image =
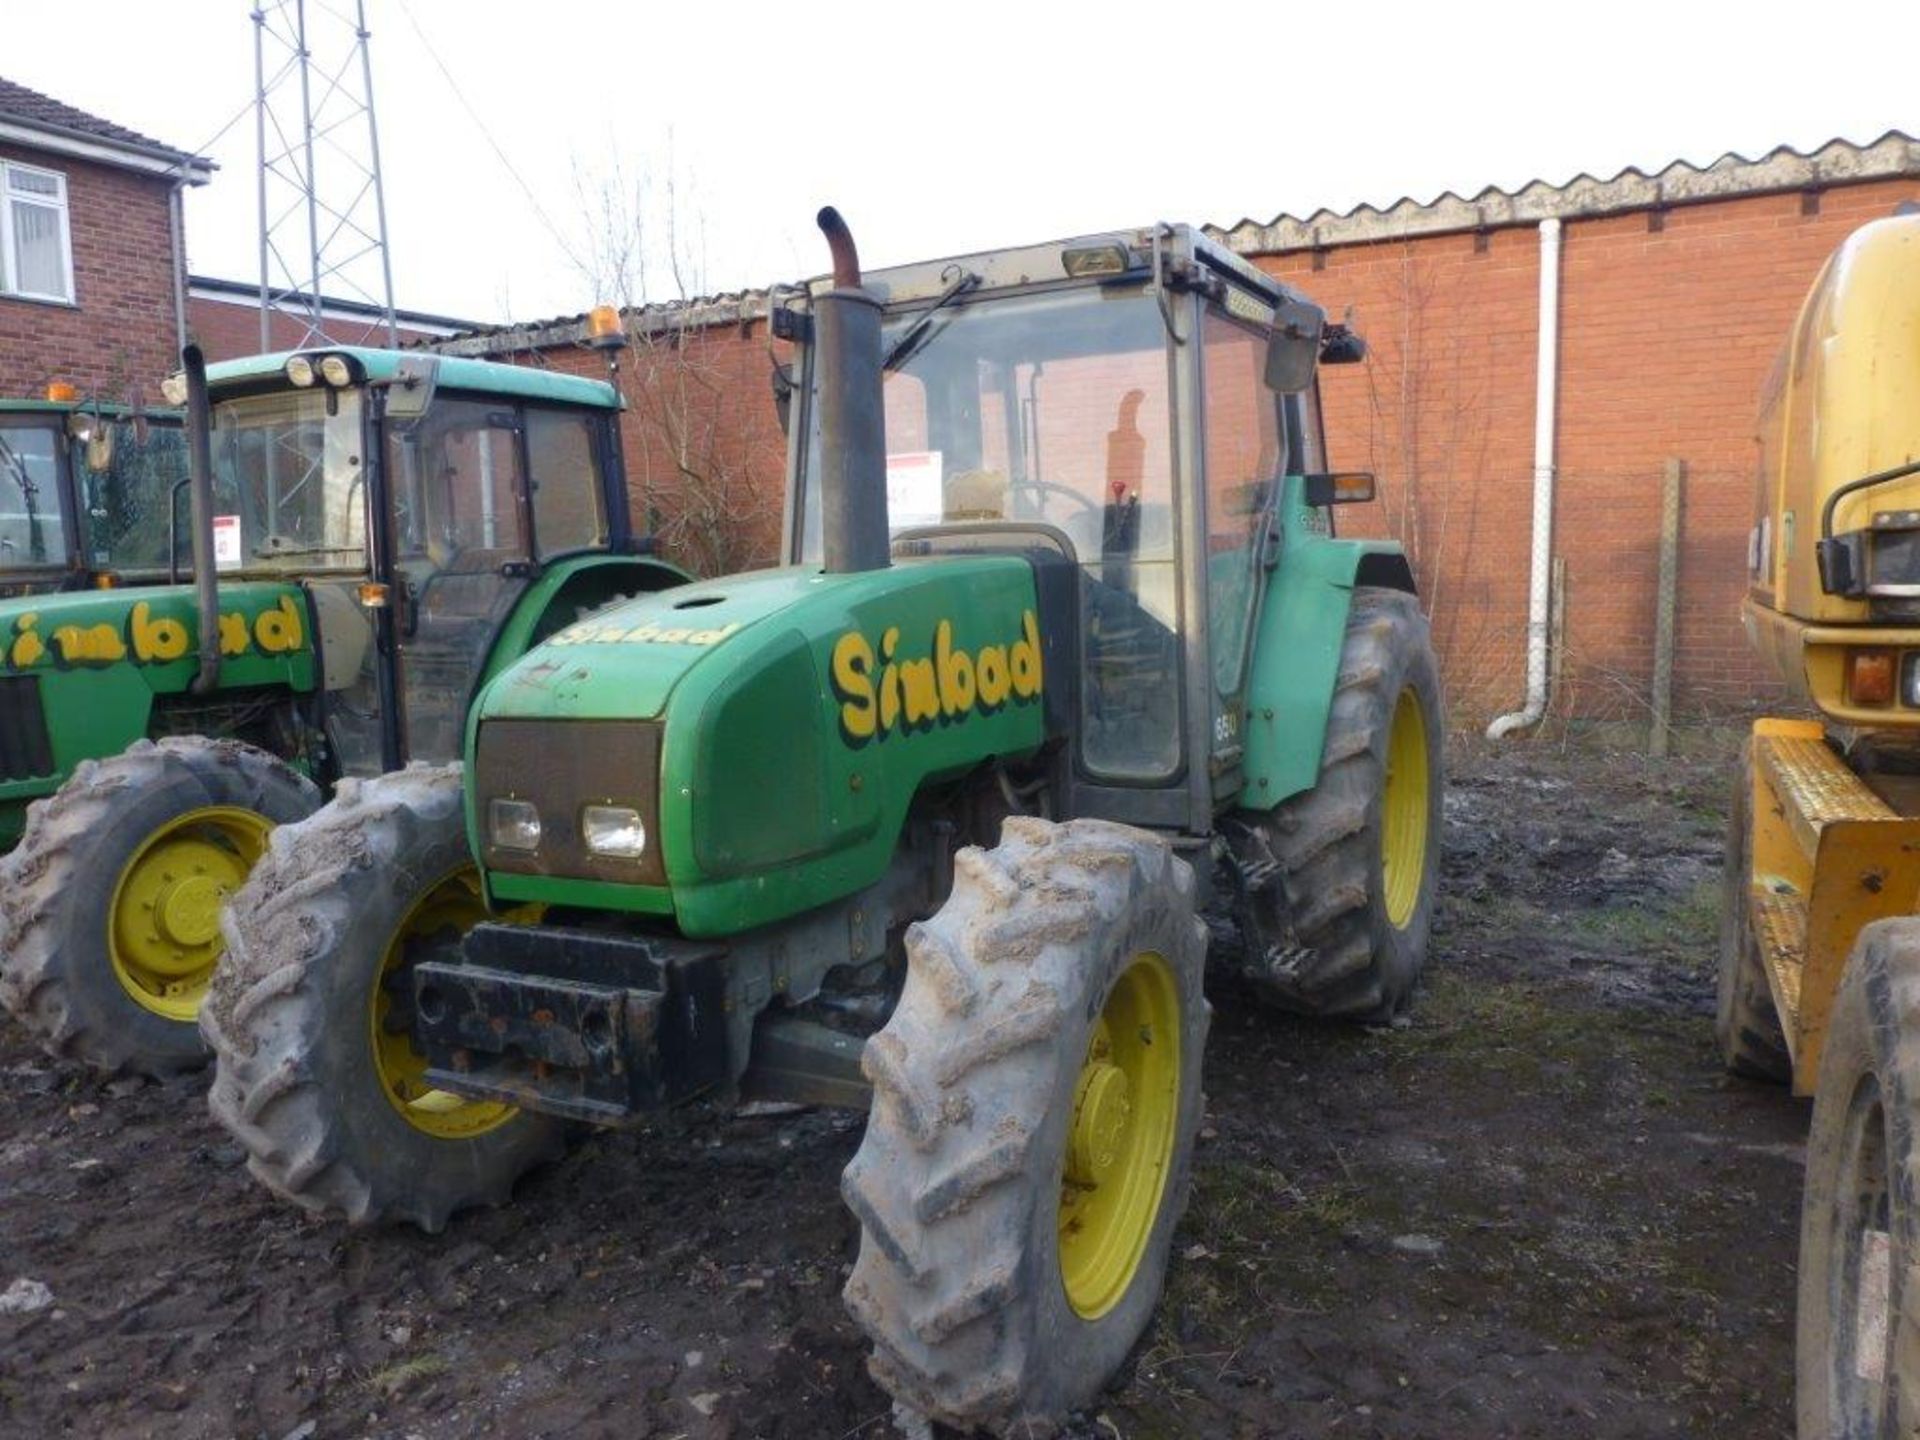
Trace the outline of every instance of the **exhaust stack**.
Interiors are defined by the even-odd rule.
[[[213,539],[213,512],[210,416],[205,360],[199,346],[190,344],[181,351],[187,385],[191,536],[198,618],[198,671],[190,686],[193,694],[207,694],[217,687],[221,660],[216,568]]]
[[[833,262],[833,290],[814,299],[814,365],[821,415],[821,491],[825,569],[829,573],[852,573],[887,568],[891,558],[887,508],[880,300],[862,287],[858,257],[851,232],[832,206],[820,210],[816,221],[828,240]]]

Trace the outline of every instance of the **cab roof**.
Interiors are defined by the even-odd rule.
[[[1303,293],[1254,266],[1193,225],[1167,224],[1104,232],[865,271],[862,285],[889,305],[912,305],[938,298],[951,284],[957,268],[978,274],[986,291],[1065,281],[1064,257],[1071,251],[1123,247],[1128,254],[1129,274],[1147,278],[1149,258],[1157,243],[1164,255],[1175,260],[1196,260],[1273,306],[1287,299],[1305,299]],[[834,285],[829,275],[810,280],[805,288],[815,294],[825,293]]]
[[[296,353],[316,357],[325,354],[345,354],[357,361],[374,384],[393,380],[403,361],[417,364],[424,354],[438,362],[438,387],[614,410],[621,408],[620,396],[609,383],[553,371],[456,356],[349,346],[311,346],[300,350],[245,357],[208,365],[208,385],[213,389],[280,377],[286,360]]]

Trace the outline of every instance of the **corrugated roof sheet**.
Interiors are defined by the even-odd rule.
[[[166,154],[181,160],[198,158],[118,124],[61,102],[13,81],[0,77],[0,118],[39,128],[49,128],[92,138],[106,143]]]
[[[1267,254],[1535,223],[1548,217],[1579,218],[1736,198],[1746,195],[1809,190],[1876,179],[1920,177],[1920,140],[1896,130],[1864,145],[1837,138],[1808,152],[1781,145],[1756,160],[1731,152],[1703,167],[1679,159],[1652,173],[1631,166],[1604,180],[1584,172],[1560,185],[1537,179],[1513,191],[1490,186],[1467,198],[1450,191],[1426,202],[1405,196],[1384,207],[1363,204],[1345,212],[1321,210],[1301,218],[1282,213],[1263,223],[1246,217],[1229,226],[1205,225],[1205,232],[1241,254]],[[766,315],[768,290],[760,289],[626,309],[623,313],[649,335],[744,322]],[[479,356],[531,351],[587,341],[585,314],[478,329],[430,347],[441,352]]]
[[[622,308],[630,332],[649,337],[666,335],[678,330],[694,330],[745,323],[766,316],[769,289],[761,288],[725,293],[707,297]],[[587,343],[585,313],[537,321],[510,323],[480,328],[428,347],[442,354],[485,356],[551,348],[559,345]]]
[[[1753,194],[1808,190],[1874,179],[1920,177],[1920,142],[1903,132],[1892,131],[1865,145],[1837,138],[1807,152],[1783,145],[1756,159],[1731,152],[1703,167],[1679,159],[1652,173],[1631,166],[1603,180],[1585,172],[1559,185],[1537,179],[1513,191],[1490,186],[1467,198],[1450,191],[1424,202],[1407,195],[1385,206],[1363,204],[1345,212],[1321,210],[1301,218],[1283,213],[1264,223],[1246,217],[1230,226],[1208,226],[1208,232],[1242,254],[1263,254],[1534,223],[1549,217],[1578,218],[1728,199]]]

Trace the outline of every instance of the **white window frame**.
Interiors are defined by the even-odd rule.
[[[0,160],[0,296],[69,304],[76,303],[67,179],[64,172],[8,160]],[[56,210],[58,214],[64,293],[47,293],[23,290],[17,286],[19,270],[12,210],[18,204]],[[12,192],[12,175],[15,171],[54,180],[57,194],[51,196],[17,195]]]

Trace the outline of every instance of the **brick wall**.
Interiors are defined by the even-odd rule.
[[[190,294],[188,305],[189,328],[210,362],[261,353],[259,314],[257,304]],[[340,345],[385,347],[388,343],[384,322],[377,320],[328,319],[324,322],[329,342]],[[277,351],[298,348],[307,338],[307,325],[298,317],[277,311],[271,318],[272,338],[268,350]],[[437,333],[412,330],[403,325],[398,329],[402,346],[443,338]]]
[[[1555,552],[1566,560],[1565,646],[1559,661],[1558,709],[1586,717],[1644,717],[1651,677],[1662,475],[1670,457],[1686,466],[1675,673],[1677,714],[1723,713],[1777,696],[1776,678],[1749,653],[1738,619],[1757,458],[1752,426],[1759,387],[1820,264],[1853,228],[1920,196],[1920,180],[1834,185],[1809,206],[1798,193],[1729,199],[1566,224],[1563,233]],[[1518,705],[1523,693],[1531,524],[1539,238],[1532,226],[1343,247],[1260,258],[1259,263],[1352,320],[1372,346],[1368,363],[1322,371],[1331,464],[1376,472],[1381,499],[1338,512],[1343,532],[1397,535],[1410,549],[1434,622],[1453,709],[1469,723]],[[653,509],[672,552],[706,570],[771,562],[777,552],[783,448],[769,397],[764,325],[718,327],[629,359],[627,451],[639,516]],[[592,352],[570,348],[500,356],[603,374]]]
[[[20,147],[0,145],[0,157],[59,171],[66,175],[76,302],[70,306],[0,296],[0,397],[40,396],[50,381],[67,380],[86,394],[121,400],[137,384],[149,403],[158,403],[158,381],[177,366],[168,181]]]
[[[1592,716],[1644,714],[1651,674],[1662,476],[1669,457],[1686,465],[1675,670],[1675,705],[1681,713],[1729,710],[1778,693],[1774,675],[1748,651],[1738,618],[1757,458],[1752,428],[1759,387],[1820,264],[1851,230],[1920,195],[1920,180],[1832,187],[1807,214],[1800,194],[1753,196],[1671,209],[1653,223],[1646,212],[1566,223],[1563,234],[1555,548],[1567,568],[1562,700],[1571,712]],[[1368,365],[1323,372],[1332,463],[1376,470],[1383,500],[1340,516],[1354,532],[1393,533],[1407,542],[1432,605],[1453,704],[1474,718],[1518,704],[1523,689],[1537,330],[1538,233],[1524,228],[1366,245],[1327,252],[1319,269],[1305,253],[1259,261],[1340,314],[1347,306],[1374,349]]]

